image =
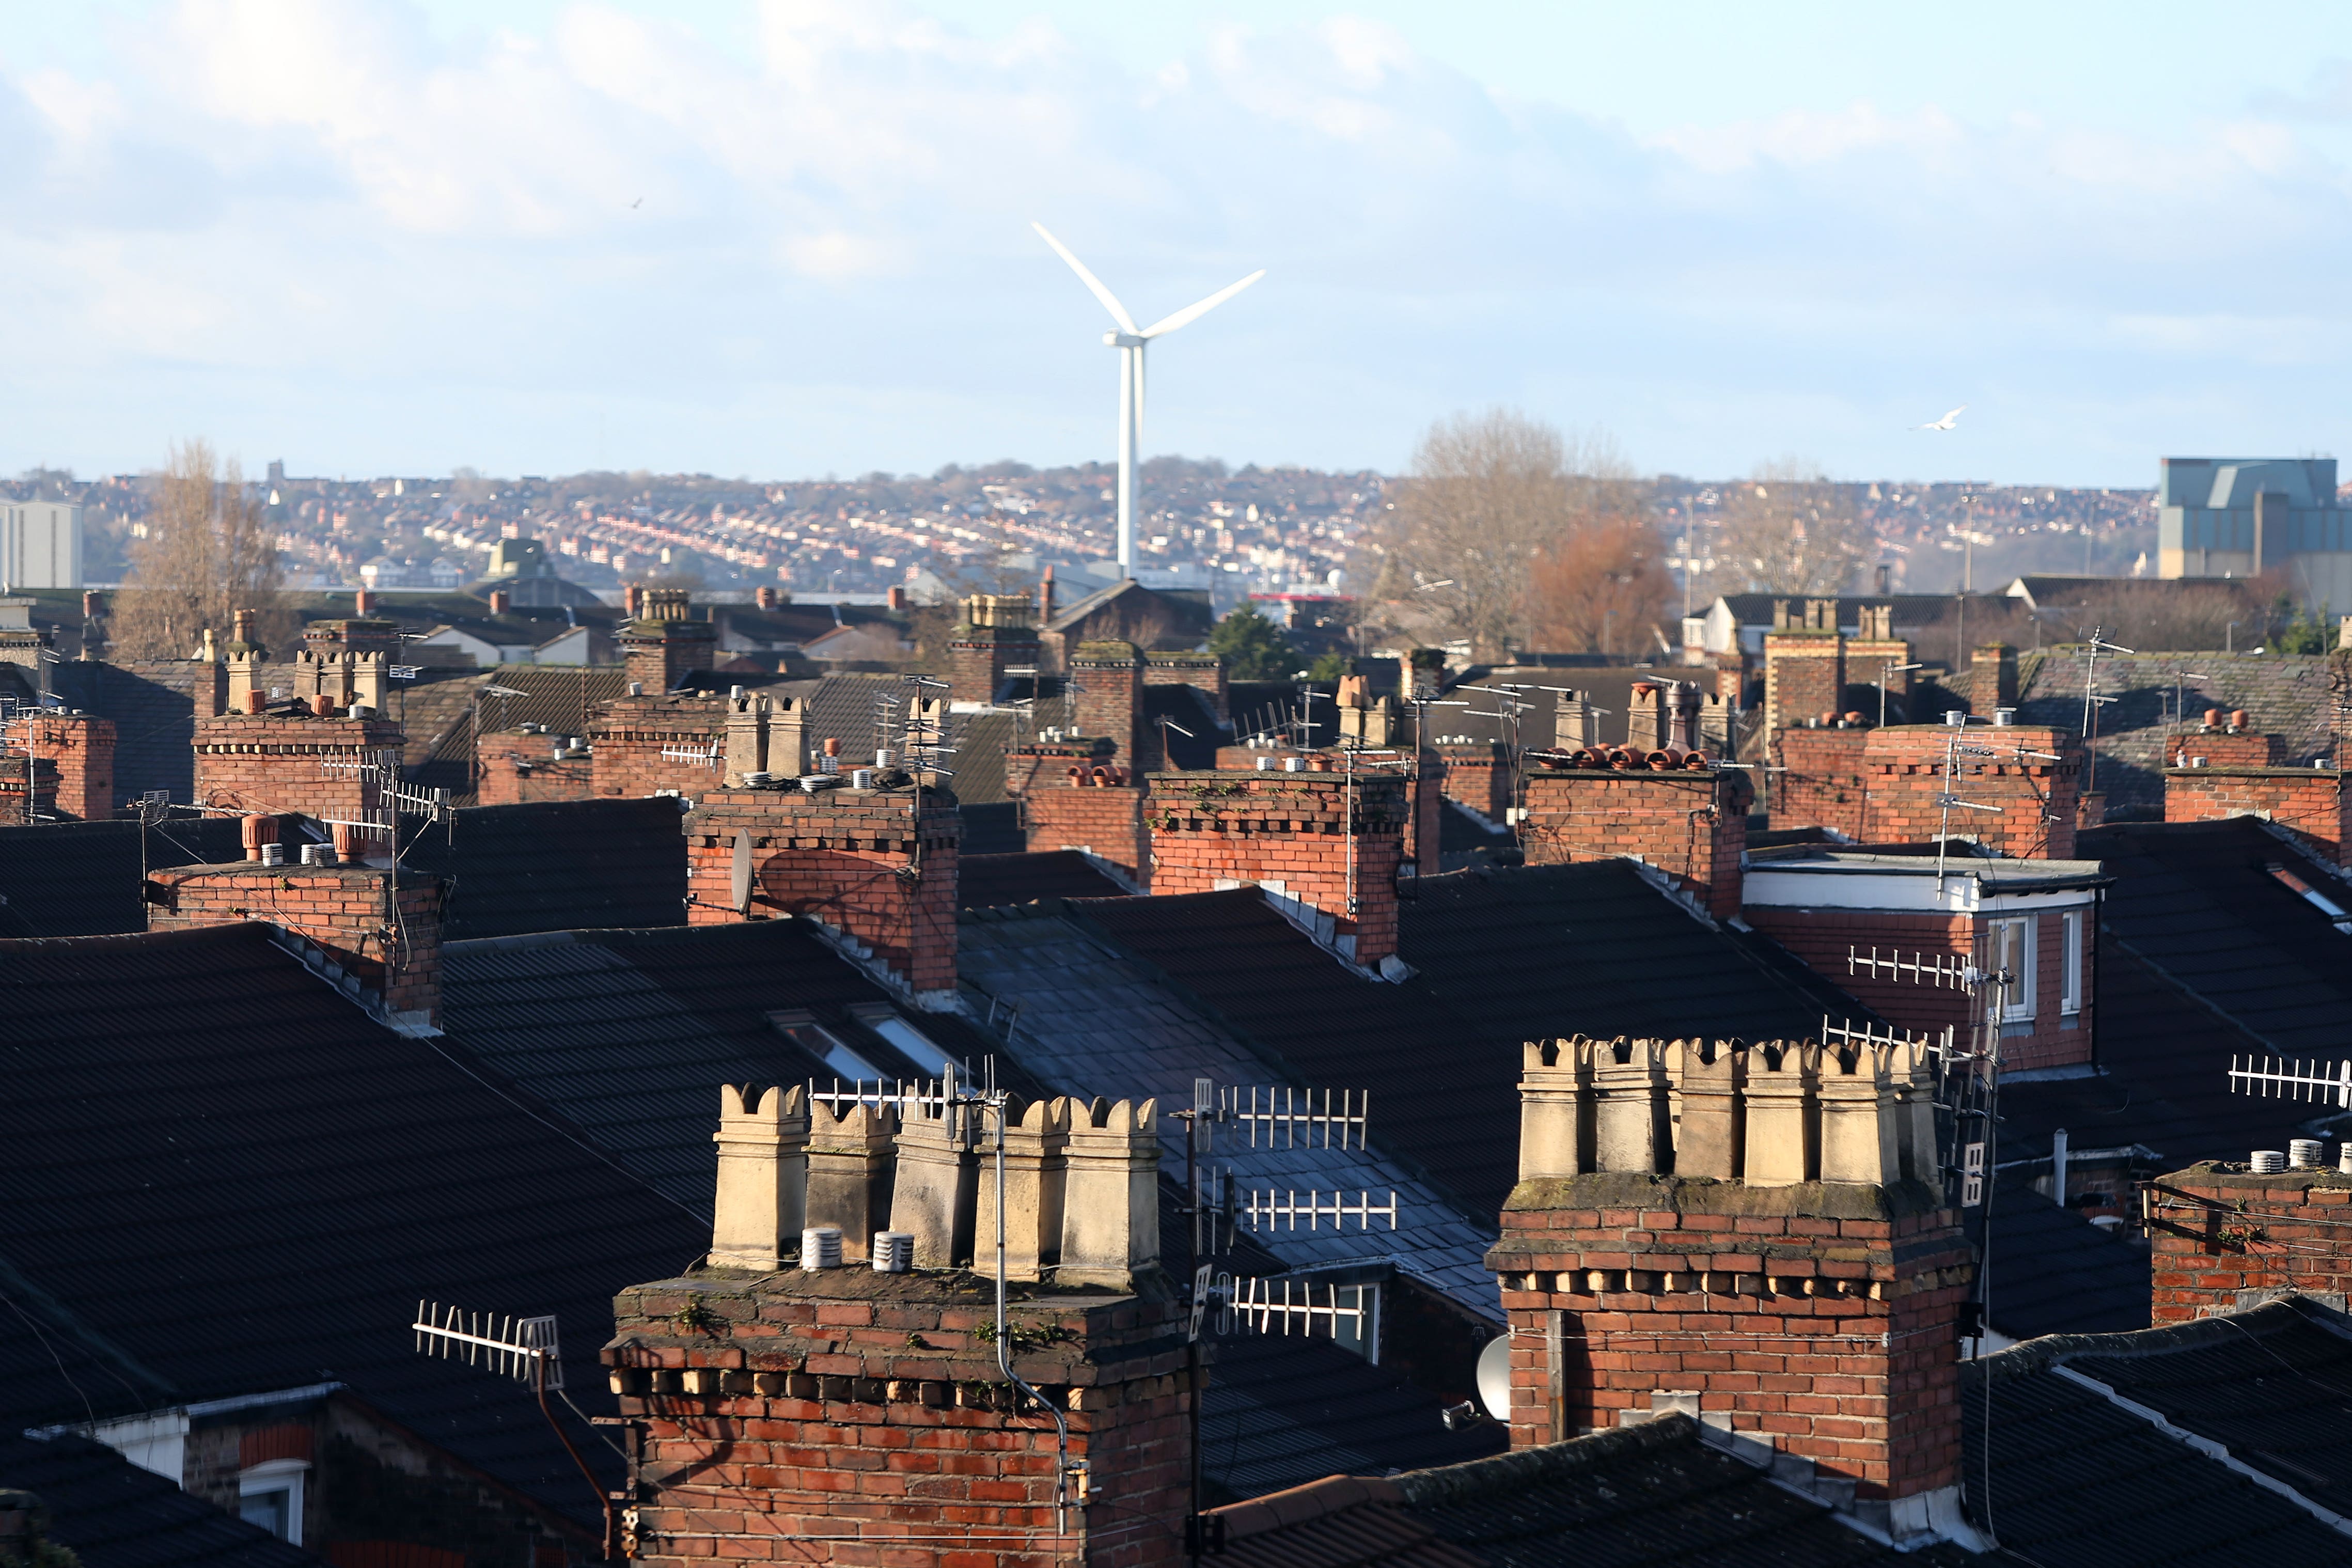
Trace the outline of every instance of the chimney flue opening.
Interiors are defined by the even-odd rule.
[[[842,1264],[842,1233],[838,1226],[824,1226],[806,1228],[802,1232],[801,1269],[807,1272],[840,1268]]]

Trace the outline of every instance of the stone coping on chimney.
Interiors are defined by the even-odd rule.
[[[1945,1207],[1943,1195],[1910,1179],[1887,1184],[1811,1182],[1764,1186],[1739,1181],[1642,1172],[1608,1172],[1520,1180],[1507,1198],[1502,1212],[1627,1210],[1747,1217],[1804,1217],[1824,1219],[1891,1220],[1930,1215]]]
[[[2217,764],[2184,767],[2166,766],[2158,770],[2166,777],[2193,778],[2216,775],[2237,776],[2341,779],[2347,770],[2341,768],[2276,763],[2258,766],[2229,766]]]
[[[967,1268],[894,1273],[877,1271],[862,1263],[809,1272],[794,1268],[768,1271],[701,1266],[674,1279],[629,1286],[625,1292],[685,1292],[710,1298],[752,1296],[850,1301],[889,1300],[993,1311],[994,1276]],[[1065,1287],[1034,1281],[1008,1281],[1007,1309],[1088,1310],[1124,1301],[1162,1302],[1174,1300],[1173,1288],[1163,1271],[1152,1267],[1139,1276],[1134,1290],[1121,1291],[1097,1286]]]
[[[2338,1190],[2352,1189],[2352,1173],[2332,1167],[2317,1167],[2261,1174],[2255,1173],[2248,1163],[2208,1161],[2157,1177],[2152,1184],[2190,1186],[2219,1185],[2255,1187],[2270,1193],[2289,1193],[2315,1188]]]
[[[343,880],[357,879],[380,881],[388,875],[386,867],[345,859],[332,865],[314,865],[291,861],[279,865],[269,865],[250,858],[211,864],[152,868],[147,874],[148,880],[175,885],[202,876],[237,875],[276,879],[298,877],[311,880],[332,876]],[[403,878],[404,886],[420,886],[440,879],[431,872],[413,871]]]

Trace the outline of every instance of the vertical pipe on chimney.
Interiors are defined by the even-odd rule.
[[[2054,1202],[2063,1208],[2067,1200],[2069,1138],[2066,1128],[2053,1130],[2052,1136],[2052,1152],[2053,1179],[2052,1195]]]

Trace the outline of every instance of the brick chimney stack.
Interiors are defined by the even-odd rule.
[[[1754,790],[1747,773],[1721,765],[1700,752],[1663,748],[1639,754],[1630,746],[1528,753],[1519,839],[1528,865],[1558,864],[1612,858],[1633,858],[1660,871],[1719,919],[1738,913],[1742,857]]]
[[[1150,859],[1145,817],[1150,797],[1150,781],[1114,759],[1108,742],[1089,737],[1060,742],[1039,742],[1007,749],[1005,793],[1019,804],[1026,849],[1033,853],[1077,848],[1107,866],[1135,889],[1149,889]]]
[[[2352,1248],[2346,1246],[2347,1223],[2352,1223],[2352,1173],[2321,1166],[2258,1175],[2247,1164],[2206,1162],[2146,1184],[2141,1195],[2152,1244],[2151,1319],[2158,1325],[2240,1310],[2289,1290],[2343,1299],[2352,1290]]]
[[[1084,735],[1111,740],[1116,760],[1138,773],[1150,772],[1152,763],[1146,751],[1157,752],[1156,739],[1140,733],[1144,659],[1136,645],[1117,638],[1079,642],[1069,659],[1069,677],[1079,688],[1076,702],[1077,727]]]
[[[249,715],[263,714],[268,700],[265,669],[268,650],[256,640],[257,612],[241,608],[234,613],[234,633],[225,650],[228,674],[230,710]]]
[[[1497,1272],[1512,1327],[1513,1446],[1550,1443],[1680,1410],[1811,1463],[1815,1475],[1853,1484],[1855,1510],[1901,1542],[1962,1530],[1958,1494],[1960,1436],[1956,1339],[1973,1263],[1956,1212],[1944,1205],[1933,1130],[1934,1083],[1923,1048],[1899,1044],[1829,1050],[1815,1043],[1576,1038],[1525,1047],[1520,1173],[1487,1263]]]
[[[643,1434],[629,1479],[635,1502],[619,1548],[632,1561],[722,1555],[741,1561],[859,1565],[885,1557],[898,1568],[1171,1568],[1181,1559],[1191,1460],[1181,1310],[1158,1266],[1158,1125],[1153,1101],[1006,1106],[1008,1254],[1036,1253],[1040,1215],[1059,1205],[1063,1222],[1043,1268],[1054,1293],[1018,1292],[1003,1335],[967,1273],[944,1262],[899,1273],[811,1266],[795,1223],[847,1225],[892,1228],[947,1243],[955,1263],[994,1258],[995,1215],[972,1204],[974,1191],[993,1192],[994,1111],[963,1101],[920,1129],[898,1125],[891,1110],[858,1105],[865,1151],[895,1173],[879,1209],[828,1208],[820,1148],[831,1109],[778,1089],[722,1089],[717,1213],[709,1267],[686,1278],[634,1286],[616,1299],[616,1336],[604,1352],[623,1413]],[[714,1422],[731,1431],[725,1467],[708,1464]],[[1069,1436],[1065,1448],[1040,1397],[1063,1415]],[[689,1321],[689,1308],[724,1324],[723,1333]],[[854,1182],[866,1154],[852,1152],[842,1173]]]
[[[921,1006],[951,1009],[956,1003],[956,885],[961,815],[951,794],[925,789],[919,817],[912,787],[855,787],[855,773],[840,774],[841,785],[810,794],[793,787],[712,788],[698,796],[685,821],[689,868],[689,923],[725,923],[803,913],[842,938],[854,956],[872,961]]]
[[[1765,726],[1769,733],[1823,714],[1843,712],[1847,674],[1846,642],[1837,624],[1837,602],[1834,598],[1777,602],[1773,628],[1765,637]]]
[[[1003,690],[1011,667],[1036,668],[1040,649],[1032,600],[1025,595],[975,595],[964,598],[962,618],[950,636],[948,646],[951,700],[992,705]]]
[[[113,721],[75,710],[44,710],[27,717],[33,754],[56,765],[57,787],[53,813],[68,820],[110,820],[114,814],[114,767],[117,731]]]
[[[1376,772],[1362,763],[1349,773],[1348,757],[1320,754],[1265,760],[1301,765],[1309,771],[1210,770],[1155,775],[1147,812],[1152,853],[1151,891],[1171,894],[1255,885],[1288,899],[1312,916],[1319,936],[1360,966],[1376,967],[1397,952],[1397,879],[1402,859],[1410,782],[1394,769]]]
[[[367,619],[319,623],[296,656],[295,679],[301,712],[269,713],[265,649],[255,640],[255,612],[239,610],[225,668],[214,667],[209,697],[200,670],[193,748],[195,805],[223,811],[294,813],[346,824],[369,822],[382,805],[382,774],[372,765],[377,753],[400,749],[404,739],[398,722],[382,716],[387,650],[398,647],[397,623]]]
[[[1970,664],[1973,679],[1971,709],[1979,717],[1991,718],[1996,709],[2015,707],[2019,702],[2020,680],[2017,648],[2005,643],[1993,643],[1972,649]]]
[[[269,922],[305,941],[312,964],[339,984],[348,983],[362,1004],[394,1026],[417,1033],[439,1032],[442,886],[438,879],[410,873],[402,879],[394,899],[390,872],[359,864],[266,866],[250,859],[224,865],[186,867],[150,872],[144,888],[151,930],[188,929],[251,920]]]
[[[717,628],[710,621],[693,618],[688,590],[676,588],[648,588],[633,585],[629,591],[635,597],[631,616],[618,633],[629,682],[641,684],[646,695],[657,695],[676,689],[692,672],[713,668]]]

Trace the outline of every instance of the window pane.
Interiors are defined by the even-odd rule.
[[[260,1527],[281,1539],[289,1539],[290,1518],[290,1489],[277,1489],[268,1491],[247,1493],[241,1498],[240,1516],[247,1521]]]

